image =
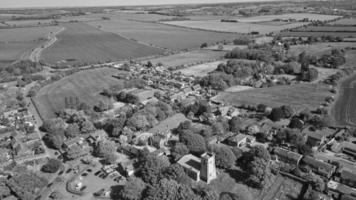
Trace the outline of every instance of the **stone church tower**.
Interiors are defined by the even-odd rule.
[[[208,184],[213,180],[217,178],[215,160],[215,155],[212,153],[206,153],[201,156],[201,164],[200,175],[200,179],[207,182]]]

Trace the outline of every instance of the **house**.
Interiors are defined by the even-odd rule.
[[[240,147],[241,147],[253,144],[256,140],[255,137],[248,135],[243,134],[240,134],[233,136],[226,139],[226,143],[231,146]]]
[[[199,181],[200,180],[200,176],[201,160],[197,157],[191,154],[190,154],[183,156],[178,162],[184,169],[187,175],[195,181]]]
[[[303,156],[300,154],[295,152],[280,148],[275,148],[273,152],[274,152],[275,155],[277,155],[278,159],[279,160],[292,165],[297,166],[299,165],[299,163]]]
[[[202,89],[200,85],[198,84],[193,86],[192,85],[192,89],[196,92],[198,92]]]
[[[356,189],[350,187],[346,185],[333,181],[329,181],[327,185],[328,189],[328,195],[332,197],[334,198],[332,199],[345,199],[343,200],[355,199],[356,195]]]
[[[134,175],[135,171],[133,164],[133,161],[129,160],[131,161],[123,162],[119,163],[118,170],[118,171],[126,177],[130,177],[130,176]]]
[[[187,88],[184,88],[182,92],[186,95],[189,95],[193,93],[192,89],[189,87],[185,87]]]
[[[336,170],[336,166],[327,163],[309,156],[306,156],[302,158],[301,163],[302,163],[309,166],[313,172],[322,176],[329,179]]]
[[[326,141],[326,136],[322,133],[324,132],[318,131],[312,131],[308,130],[302,133],[306,133],[307,140],[307,144],[311,145],[312,147],[316,147],[321,145],[322,144]]]
[[[131,157],[134,158],[138,156],[140,152],[140,150],[130,145],[121,145],[123,146],[119,147],[119,151],[122,153]]]
[[[341,183],[351,187],[356,188],[356,173],[354,172],[352,172],[348,170],[342,170],[340,174],[340,181]]]
[[[342,149],[341,149],[343,153],[350,155],[356,158],[356,145],[352,143],[348,142],[346,143],[344,143]]]

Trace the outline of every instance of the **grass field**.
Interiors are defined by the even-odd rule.
[[[195,30],[184,28],[176,27],[168,25],[156,23],[152,23],[138,22],[126,20],[117,20],[113,19],[109,21],[97,21],[89,22],[87,23],[96,27],[101,26],[103,30],[119,34],[131,39],[132,39],[146,43],[165,48],[175,50],[189,49],[198,47],[205,42],[210,43],[214,43],[219,41],[228,40],[232,40],[236,39],[240,35],[229,33],[220,33],[205,31]]]
[[[288,53],[290,55],[298,55],[304,51],[309,55],[313,55],[320,56],[326,54],[330,54],[332,49],[336,49],[334,48],[340,49],[348,47],[356,47],[356,43],[350,42],[339,42],[337,43],[320,43],[309,45],[297,45],[291,46],[291,48]]]
[[[220,51],[200,50],[196,50],[188,52],[187,52],[158,58],[149,60],[154,64],[160,63],[165,64],[163,65],[167,67],[171,67],[190,64],[202,61],[208,61],[214,59],[223,59],[224,56],[226,52]]]
[[[54,20],[49,20],[50,19],[46,20],[18,20],[10,21],[6,21],[6,24],[9,24],[11,26],[36,26],[40,24],[42,25],[45,24],[49,24]]]
[[[102,31],[86,24],[82,23],[66,23],[62,25],[65,26],[66,30],[57,35],[58,41],[43,52],[43,58],[46,62],[53,63],[63,62],[67,59],[74,60],[64,64],[83,63],[85,62],[90,63],[99,61],[116,60],[147,56],[162,53],[162,50],[136,43],[136,42],[128,40],[118,35],[111,33]]]
[[[334,22],[329,23],[332,25],[356,25],[356,18],[346,18],[338,20]]]
[[[99,69],[88,70],[76,73],[44,87],[39,91],[36,97],[36,103],[39,108],[41,114],[43,118],[53,117],[55,111],[59,110],[64,108],[64,98],[67,96],[77,96],[81,102],[85,102],[91,106],[95,105],[99,100],[106,100],[108,99],[99,94],[103,89],[113,85],[122,84],[122,80],[119,80],[111,76],[121,72],[111,68],[101,68]]]
[[[235,23],[221,22],[217,20],[209,20],[205,21],[177,21],[163,22],[166,24],[197,29],[209,30],[214,31],[219,31],[237,33],[249,33],[252,31],[257,31],[261,34],[264,34],[272,32],[278,32],[284,29],[298,27],[303,25],[306,24],[301,22],[291,23],[280,25],[267,25],[262,23],[258,24],[254,23],[247,23],[243,22]]]
[[[356,37],[356,32],[320,32],[302,31],[287,31],[281,33],[281,36],[286,37],[307,37],[312,36],[316,37],[329,36],[338,36],[342,38],[345,38]]]
[[[319,32],[336,32],[334,33],[341,32],[356,32],[356,27],[354,26],[340,26],[334,25],[332,26],[309,26],[305,28],[301,28],[297,30],[304,32],[302,31]]]
[[[13,62],[19,59],[22,59],[24,55],[30,52],[31,52],[31,50],[41,44],[40,42],[15,42],[11,43],[0,43],[0,66]]]
[[[161,131],[170,130],[178,127],[180,123],[185,121],[188,120],[183,114],[179,113],[174,115],[173,116],[166,119],[162,121],[156,126],[149,130],[148,132],[152,133],[156,133]]]
[[[177,70],[188,76],[194,75],[195,76],[201,77],[205,76],[210,72],[215,70],[219,64],[224,62],[223,60],[221,61],[219,61],[207,63],[190,67],[181,70]]]
[[[285,105],[289,105],[293,107],[298,110],[302,110],[306,108],[314,110],[320,106],[324,101],[326,97],[331,95],[329,86],[322,84],[297,84],[299,85],[285,86],[277,86],[268,88],[249,90],[238,92],[222,92],[214,98],[214,100],[223,102],[238,106],[245,104],[248,105],[257,105],[261,103],[265,104],[269,106],[274,107]]]
[[[301,20],[305,18],[309,18],[311,20],[320,20],[322,21],[327,20],[331,20],[339,17],[341,16],[331,15],[327,15],[308,13],[289,13],[291,14],[272,15],[266,15],[256,16],[250,17],[236,18],[239,22],[252,23],[259,22],[272,21],[275,19],[292,19]]]
[[[32,41],[37,40],[44,37],[47,37],[48,33],[52,32],[56,32],[62,28],[58,26],[48,26],[46,27],[34,27],[24,28],[4,29],[0,29],[0,42],[19,42]]]

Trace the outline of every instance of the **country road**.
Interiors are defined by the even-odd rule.
[[[39,62],[41,58],[42,52],[46,49],[50,47],[52,45],[58,40],[56,36],[56,35],[65,30],[65,27],[62,27],[61,29],[56,32],[52,33],[52,32],[48,34],[48,38],[49,40],[44,44],[43,44],[36,48],[32,50],[32,51],[29,56],[29,60],[33,61],[34,62]]]
[[[347,125],[348,126],[356,126],[356,74],[354,74],[349,77],[341,82],[339,94],[339,97],[336,102],[333,108],[331,113],[335,120],[337,125],[343,126]]]

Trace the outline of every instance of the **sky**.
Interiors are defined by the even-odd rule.
[[[262,1],[260,0],[0,0],[0,8],[12,8],[35,7],[69,7],[100,6],[112,6],[135,5],[149,5],[170,4],[176,4],[199,3],[212,3],[235,2]]]

